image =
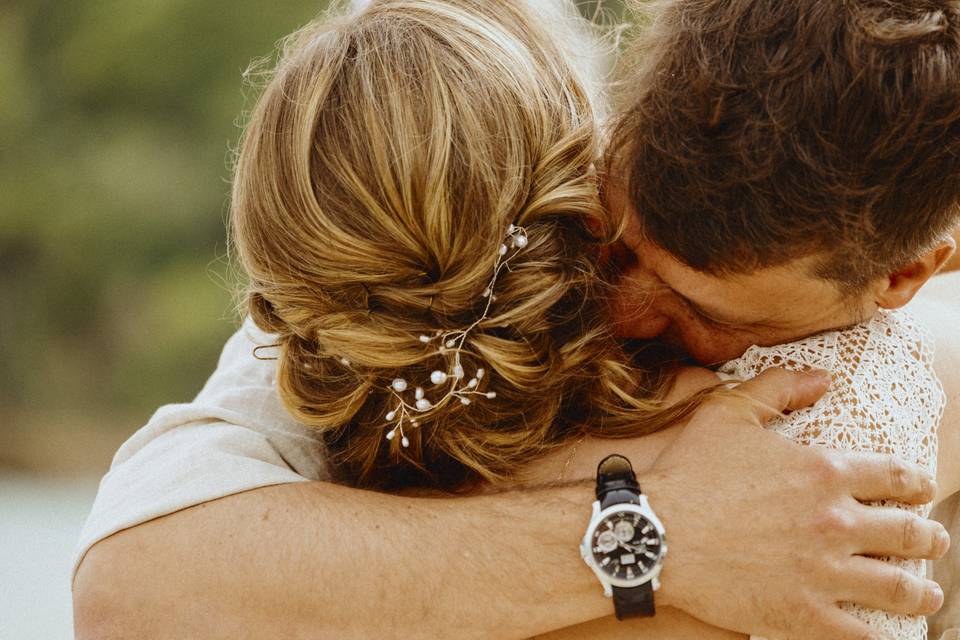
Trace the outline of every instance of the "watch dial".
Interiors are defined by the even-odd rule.
[[[657,530],[651,522],[641,514],[628,511],[622,511],[610,515],[600,521],[592,536],[591,549],[594,560],[603,571],[613,578],[631,580],[642,577],[654,569],[661,555],[662,549],[662,540]]]

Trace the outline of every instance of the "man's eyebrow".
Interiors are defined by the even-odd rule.
[[[688,307],[696,313],[710,320],[719,324],[743,324],[741,321],[722,318],[720,314],[707,310],[689,298],[675,291],[675,293]]]
[[[775,322],[776,316],[772,315],[749,321],[726,318],[721,314],[705,309],[699,304],[678,292],[674,292],[694,312],[713,322],[721,325],[742,326],[773,327],[777,326]]]
[[[659,285],[668,290],[673,295],[680,299],[690,310],[710,320],[719,324],[740,324],[735,320],[723,320],[718,317],[724,315],[712,312],[705,309],[679,291],[663,279],[658,273],[655,278],[659,281]]]

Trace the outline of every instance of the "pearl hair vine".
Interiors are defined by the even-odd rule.
[[[461,360],[461,355],[467,339],[471,332],[489,317],[491,306],[495,300],[494,287],[502,271],[508,269],[511,261],[528,243],[527,231],[521,227],[510,224],[504,242],[500,245],[494,265],[492,276],[482,295],[486,302],[482,315],[466,328],[449,331],[436,331],[433,336],[423,335],[418,337],[423,344],[439,343],[438,353],[446,358],[449,365],[448,371],[434,370],[430,376],[430,384],[434,387],[447,386],[442,396],[435,400],[427,398],[426,385],[416,386],[411,390],[410,385],[404,378],[394,379],[388,389],[398,404],[384,415],[387,422],[393,422],[394,426],[385,436],[390,442],[400,433],[402,447],[409,447],[409,440],[404,430],[406,424],[415,428],[419,426],[419,415],[439,408],[455,398],[463,405],[470,405],[476,396],[488,399],[496,398],[496,391],[482,392],[479,388],[486,372],[483,368],[478,368],[470,379],[464,382],[466,375]],[[409,402],[403,395],[413,392],[413,399]]]

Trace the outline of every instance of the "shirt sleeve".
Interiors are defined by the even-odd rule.
[[[205,423],[200,422],[179,426],[149,442],[133,456],[112,468],[102,479],[90,514],[83,528],[74,555],[72,570],[73,576],[87,551],[97,542],[117,532],[201,503],[249,490],[272,485],[311,480],[291,469],[263,435],[244,427],[223,422]]]
[[[72,576],[91,546],[115,533],[192,506],[245,491],[278,484],[328,479],[325,453],[319,438],[308,428],[294,421],[282,406],[274,385],[275,361],[256,359],[254,349],[272,344],[271,336],[257,331],[249,321],[227,342],[216,371],[192,403],[162,406],[145,426],[133,434],[118,450],[106,475],[101,480],[98,492],[73,555]]]

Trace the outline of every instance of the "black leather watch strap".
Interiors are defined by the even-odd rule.
[[[596,492],[596,496],[603,509],[614,504],[628,503],[638,504],[641,491],[637,481],[635,473],[628,459],[621,455],[613,454],[603,459],[598,466]]]
[[[602,510],[612,505],[628,503],[639,504],[641,492],[635,473],[628,459],[623,456],[615,454],[607,457],[598,465],[596,495]],[[613,586],[612,590],[616,617],[621,620],[633,617],[649,617],[655,614],[653,585],[648,582],[633,588]]]
[[[636,587],[628,588],[615,586],[612,588],[615,613],[618,620],[634,617],[651,617],[655,615],[654,593],[651,582],[648,582]]]

